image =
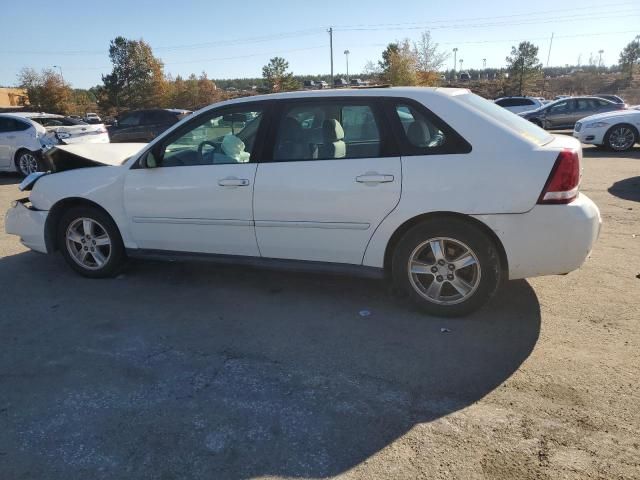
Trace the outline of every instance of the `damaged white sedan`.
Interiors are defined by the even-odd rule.
[[[237,99],[213,105],[182,120],[148,145],[111,144],[56,147],[46,154],[49,172],[30,175],[19,188],[31,191],[30,197],[15,202],[5,217],[6,233],[18,235],[26,246],[42,253],[60,251],[72,269],[90,278],[114,275],[128,256],[172,258],[186,257],[230,262],[387,276],[419,306],[429,314],[454,316],[469,313],[486,302],[504,280],[567,273],[581,267],[598,237],[601,220],[597,206],[579,190],[582,153],[578,140],[564,135],[555,136],[464,89],[378,88],[372,89],[297,92]]]

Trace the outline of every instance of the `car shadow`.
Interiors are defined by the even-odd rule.
[[[621,180],[612,184],[608,191],[611,194],[622,199],[640,202],[640,176],[636,176]]]
[[[463,319],[441,319],[420,314],[400,299],[391,296],[385,283],[371,280],[186,263],[135,262],[117,279],[88,280],[71,273],[59,257],[26,252],[0,259],[0,283],[4,285],[0,345],[5,375],[0,375],[0,417],[5,416],[0,441],[6,478],[65,476],[74,479],[80,467],[84,478],[168,478],[174,475],[187,478],[325,477],[343,473],[366,460],[419,424],[432,421],[475,403],[507,380],[529,356],[539,337],[541,317],[538,297],[526,281],[509,282],[487,307]]]
[[[640,147],[635,147],[629,151],[625,152],[616,152],[606,149],[598,148],[591,146],[587,146],[583,145],[583,156],[590,158],[625,158],[640,159]]]
[[[0,173],[0,185],[7,185],[18,184],[22,181],[22,177],[17,174],[13,173]]]

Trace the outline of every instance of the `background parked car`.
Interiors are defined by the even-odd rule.
[[[603,113],[583,118],[575,124],[573,136],[578,139],[583,143],[606,147],[611,150],[621,152],[631,150],[636,143],[640,142],[640,111],[635,109],[627,109],[629,110],[616,111]]]
[[[312,80],[304,80],[303,84],[303,88],[306,89],[313,89],[317,88],[316,82]]]
[[[148,142],[150,141],[183,118],[191,112],[187,110],[175,109],[148,109],[127,112],[119,117],[118,121],[109,128],[109,135],[112,143],[127,142]]]
[[[84,119],[84,121],[90,124],[97,124],[102,122],[101,118],[95,113],[86,113]]]
[[[366,86],[368,83],[358,78],[356,78],[350,80],[350,85],[353,86]]]
[[[569,128],[573,129],[576,122],[582,118],[599,113],[624,109],[625,105],[612,102],[601,98],[588,96],[590,97],[572,97],[558,100],[533,111],[520,113],[522,117],[545,129],[564,129]]]
[[[336,88],[340,88],[345,87],[349,85],[347,81],[343,78],[336,78],[334,81],[334,87]]]
[[[53,132],[62,144],[89,143],[109,143],[109,138],[105,124],[89,124],[85,122],[71,117],[67,117],[60,115],[44,113],[16,113],[15,115],[30,119],[45,127],[48,132]]]
[[[536,97],[516,96],[511,96],[509,97],[503,97],[495,100],[496,104],[514,113],[516,113],[533,110],[541,107],[545,104]]]
[[[42,165],[41,158],[42,151],[58,143],[53,132],[47,132],[43,126],[27,118],[12,114],[0,114],[0,171],[17,171],[24,176],[40,170]]]

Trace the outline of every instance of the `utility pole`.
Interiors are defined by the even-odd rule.
[[[53,68],[58,68],[60,72],[60,75],[62,83],[64,84],[64,79],[61,66],[53,65]]]
[[[522,96],[523,83],[524,73],[525,67],[524,58],[521,58],[521,72],[519,86],[519,95]]]
[[[482,59],[483,65],[483,70],[485,70],[485,75],[486,73],[486,58],[484,58]],[[482,77],[482,75],[480,75],[480,80]],[[487,81],[488,79],[488,74],[487,76]]]
[[[346,69],[347,83],[350,84],[349,71],[349,56],[350,52],[348,49],[344,51],[344,52],[346,59]]]
[[[552,31],[549,48],[548,55],[547,59],[546,66],[549,67],[549,65],[551,50],[552,46],[554,37],[554,33]]]
[[[599,54],[598,67],[601,67],[602,65],[602,54],[604,53],[604,49],[603,51],[602,49],[598,51]]]
[[[330,59],[331,79],[331,83],[330,87],[332,88],[334,84],[334,77],[333,56],[333,29],[331,26],[328,30],[328,31],[330,38]]]
[[[457,54],[458,48],[456,47],[454,48],[453,49],[454,54],[453,71],[453,76],[455,77],[456,68],[457,58]]]

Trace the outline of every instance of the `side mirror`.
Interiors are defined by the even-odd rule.
[[[155,148],[150,151],[143,157],[141,161],[141,165],[145,168],[151,169],[156,168],[160,165],[161,161],[161,157],[158,153],[157,149]]]

